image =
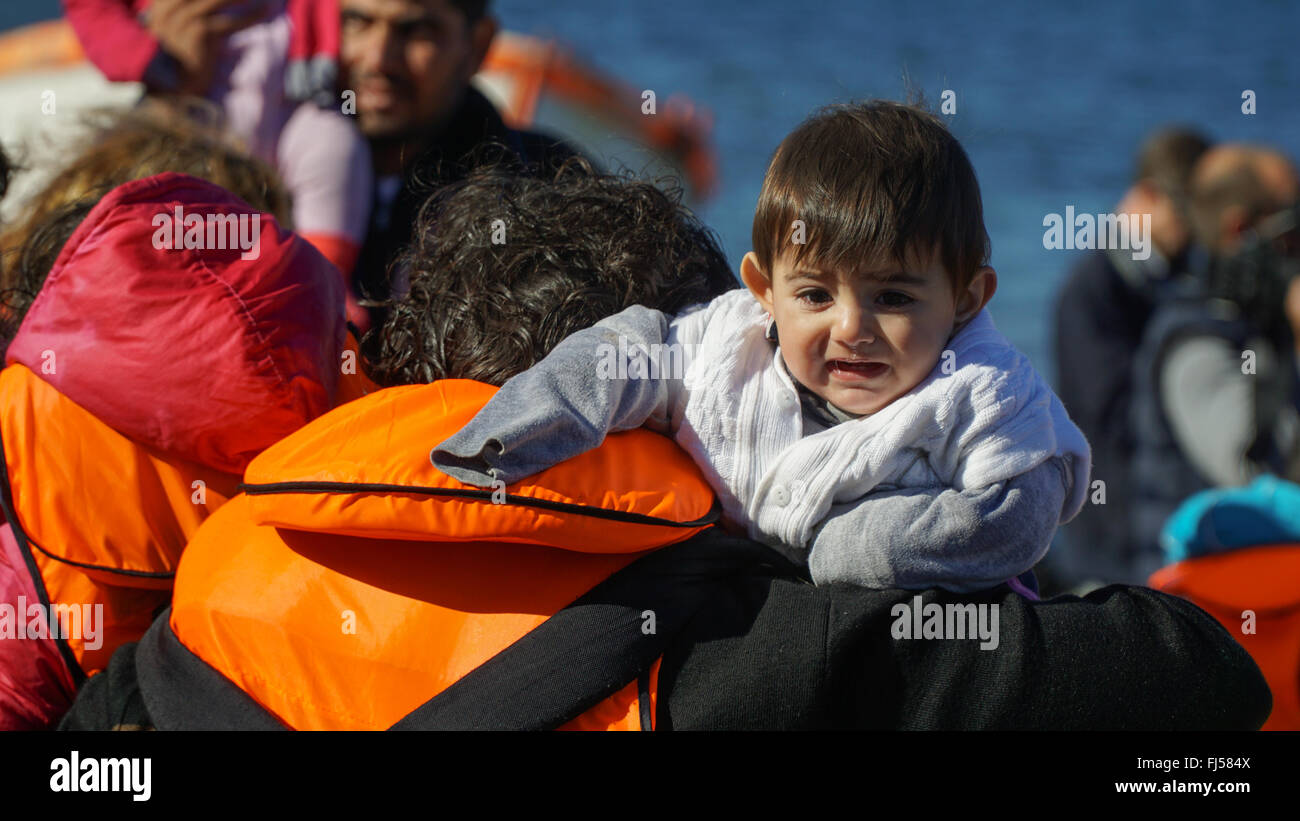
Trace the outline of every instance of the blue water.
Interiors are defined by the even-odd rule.
[[[507,29],[553,37],[570,45],[580,56],[639,89],[654,89],[660,101],[679,91],[713,112],[722,183],[720,192],[700,213],[717,230],[734,265],[748,248],[751,217],[768,157],[781,138],[818,105],[861,98],[904,96],[904,74],[937,106],[943,88],[956,91],[957,111],[950,124],[966,147],[979,175],[1000,286],[990,308],[1002,331],[1050,375],[1050,300],[1075,252],[1044,250],[1042,218],[1073,204],[1078,212],[1109,211],[1128,183],[1134,152],[1145,133],[1171,121],[1198,126],[1214,138],[1268,142],[1300,157],[1300,5],[1293,0],[1080,0],[1068,3],[976,3],[965,0],[902,2],[746,0],[657,0],[635,3],[604,0],[495,0],[496,13]],[[0,28],[57,15],[55,2],[42,0],[0,6]],[[1242,89],[1256,91],[1258,112],[1250,117],[1240,112]]]

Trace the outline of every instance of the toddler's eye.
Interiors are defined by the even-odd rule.
[[[810,289],[797,294],[797,299],[809,305],[819,306],[827,304],[831,301],[830,294],[823,289]]]
[[[880,302],[888,307],[893,307],[897,308],[909,305],[915,301],[912,297],[901,292],[889,291],[881,294],[878,298]]]

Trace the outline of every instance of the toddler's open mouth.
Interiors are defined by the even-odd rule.
[[[883,363],[858,360],[846,360],[841,359],[829,361],[828,368],[832,376],[843,380],[856,381],[873,379],[882,375],[888,370],[889,366]]]

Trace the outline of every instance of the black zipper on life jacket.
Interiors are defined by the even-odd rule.
[[[361,483],[292,481],[261,484],[240,484],[239,489],[248,495],[357,493],[422,495],[437,498],[458,498],[490,501],[499,490],[446,488],[371,483]],[[685,522],[634,513],[505,493],[505,503],[626,523],[681,528],[696,528],[716,523],[721,517],[721,507],[716,497],[709,511],[702,518]]]

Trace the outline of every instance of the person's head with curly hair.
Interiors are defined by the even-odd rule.
[[[574,159],[550,179],[529,178],[504,165],[481,169],[463,181],[439,190],[421,210],[411,245],[394,263],[393,275],[409,281],[409,292],[387,303],[388,319],[365,338],[366,368],[371,379],[384,386],[425,383],[446,378],[466,378],[497,385],[538,362],[567,336],[637,303],[673,314],[738,286],[714,235],[682,204],[680,188],[663,189],[629,177],[595,173],[587,163]]]

